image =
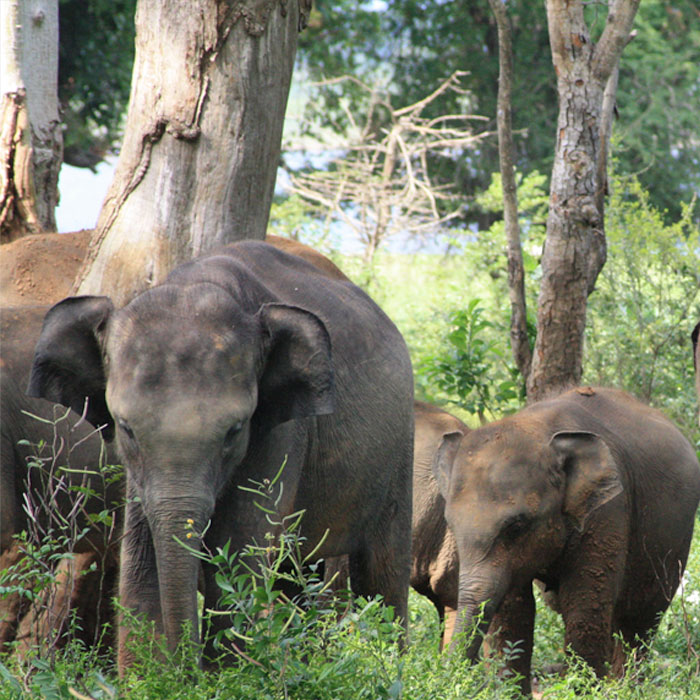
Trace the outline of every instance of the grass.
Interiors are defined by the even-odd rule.
[[[409,647],[403,654],[398,647],[399,627],[391,611],[375,600],[358,600],[342,615],[321,591],[318,578],[305,579],[303,596],[294,600],[277,599],[273,614],[267,604],[270,587],[279,571],[268,570],[268,578],[253,577],[235,568],[228,577],[247,612],[245,656],[214,672],[200,670],[193,655],[185,650],[177,662],[157,649],[145,624],[136,634],[136,664],[124,679],[117,679],[113,656],[98,657],[75,641],[56,654],[53,664],[36,656],[20,661],[11,656],[0,658],[0,700],[23,698],[115,698],[206,700],[215,698],[288,700],[377,700],[397,698],[421,700],[469,698],[486,699],[518,697],[514,684],[501,678],[501,664],[497,661],[470,666],[457,656],[438,652],[440,630],[436,612],[431,602],[412,591],[409,603]],[[573,662],[565,675],[547,675],[548,666],[564,662],[562,619],[538,600],[533,671],[537,695],[552,700],[571,698],[659,699],[700,697],[700,531],[696,533],[683,585],[665,616],[644,660],[630,666],[624,678],[597,680],[585,664]],[[251,609],[249,600],[259,600],[259,608]],[[153,662],[163,654],[164,661]]]

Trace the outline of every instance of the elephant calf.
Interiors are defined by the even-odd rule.
[[[521,654],[509,664],[523,676],[523,692],[529,692],[535,606],[532,590],[533,579],[541,580],[554,595],[565,624],[567,644],[600,675],[623,670],[623,647],[612,639],[617,632],[633,649],[649,639],[672,598],[686,564],[700,492],[700,468],[693,449],[679,431],[661,414],[616,389],[575,389],[552,399],[535,403],[516,414],[466,434],[449,434],[442,443],[435,466],[436,479],[446,502],[445,516],[456,539],[460,565],[458,631],[468,627],[484,605],[479,631],[496,630],[496,646],[518,642]],[[482,642],[479,634],[467,648],[468,657],[475,658]]]
[[[457,613],[459,564],[455,539],[448,527],[444,514],[445,501],[436,484],[433,469],[441,444],[447,439],[461,438],[469,432],[469,428],[457,418],[437,407],[430,404],[416,401],[414,405],[415,429],[413,486],[412,549],[411,586],[419,593],[431,600],[436,607],[444,629],[441,646],[447,646],[451,639]]]
[[[28,529],[27,500],[33,506],[33,516],[41,528],[55,527],[60,520],[74,521],[78,532],[87,527],[88,535],[72,543],[74,558],[63,560],[56,571],[56,589],[45,602],[23,616],[22,601],[18,595],[7,596],[0,600],[0,653],[9,641],[18,640],[20,650],[54,635],[58,637],[71,612],[80,620],[80,637],[89,645],[102,636],[101,626],[111,618],[110,599],[116,576],[116,553],[119,531],[119,509],[115,505],[123,501],[122,483],[107,483],[95,473],[103,458],[108,465],[117,463],[113,451],[105,447],[95,429],[71,411],[65,419],[66,409],[43,400],[27,397],[25,392],[31,368],[34,347],[48,306],[0,307],[0,425],[0,569],[16,564],[22,557],[21,549],[12,539],[17,533]],[[38,443],[46,444],[41,456],[50,457],[43,469],[28,469],[28,462],[35,454]],[[113,527],[93,523],[88,517],[107,509],[114,511]],[[78,488],[89,488],[92,494],[75,513]],[[73,571],[87,570],[94,561],[98,569],[74,580]],[[51,469],[70,464],[71,471],[56,472],[49,478]]]
[[[455,540],[447,525],[444,514],[445,502],[437,486],[433,473],[434,464],[443,440],[466,434],[470,430],[462,421],[440,408],[425,402],[415,401],[414,406],[415,435],[414,446],[412,535],[410,584],[416,591],[430,600],[435,606],[444,629],[441,642],[441,649],[450,643],[457,613],[459,565]],[[338,557],[325,560],[325,578],[335,592],[346,590],[348,577],[348,557]]]
[[[413,379],[409,355],[399,331],[366,294],[350,282],[321,273],[308,262],[261,242],[243,241],[175,268],[163,283],[145,291],[120,310],[106,297],[70,297],[48,312],[35,353],[29,393],[82,409],[88,396],[87,418],[116,440],[127,474],[127,503],[120,564],[121,605],[152,620],[174,651],[181,636],[183,623],[188,623],[193,641],[199,641],[197,594],[199,560],[177,543],[187,522],[200,534],[211,551],[229,542],[232,552],[264,537],[270,524],[249,493],[237,487],[274,479],[282,464],[284,491],[278,507],[282,517],[303,510],[302,534],[309,551],[326,535],[318,556],[349,555],[352,584],[363,595],[379,594],[406,620],[410,556]],[[215,608],[220,596],[213,566],[204,566],[205,607]],[[126,631],[121,629],[119,655],[121,668],[130,662]],[[210,639],[205,652],[210,658],[217,654]]]

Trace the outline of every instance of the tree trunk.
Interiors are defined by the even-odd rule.
[[[57,88],[58,62],[58,0],[1,0],[0,5],[0,74],[2,78],[2,94],[0,98],[0,242],[7,243],[29,233],[56,230],[54,210],[58,199],[58,175],[62,158],[62,134],[59,122]]]
[[[508,280],[511,309],[510,336],[513,357],[520,372],[526,380],[529,375],[532,357],[527,330],[527,320],[523,261],[518,218],[517,193],[515,174],[514,149],[512,135],[511,100],[513,71],[511,29],[506,7],[502,0],[488,0],[497,22],[499,53],[499,79],[497,113],[497,120],[499,151],[499,162],[503,191],[504,217],[508,254]]]
[[[282,126],[300,28],[305,24],[310,7],[310,0],[167,0],[139,0],[136,15],[136,53],[125,136],[114,179],[102,207],[93,241],[74,289],[80,294],[107,293],[120,305],[149,286],[160,282],[172,267],[217,246],[244,238],[264,239],[279,158]]]
[[[597,45],[593,44],[584,18],[582,1],[546,0],[551,47],[559,94],[559,111],[555,157],[552,175],[545,247],[542,260],[542,278],[538,303],[537,336],[527,388],[529,400],[537,400],[547,394],[558,392],[580,381],[587,300],[605,260],[604,216],[602,191],[606,183],[598,162],[605,156],[607,144],[601,141],[601,125],[605,87],[618,64],[621,53],[627,42],[639,0],[611,0],[605,29]]]

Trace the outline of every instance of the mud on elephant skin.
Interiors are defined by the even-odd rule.
[[[230,540],[234,552],[255,538],[260,541],[270,527],[248,493],[237,486],[274,477],[284,461],[282,515],[305,509],[301,532],[311,548],[330,530],[318,556],[350,555],[353,586],[362,595],[380,594],[406,619],[410,553],[413,382],[409,356],[397,328],[363,292],[348,281],[332,279],[304,261],[260,242],[244,241],[176,268],[163,283],[141,294],[118,311],[106,297],[69,298],[49,311],[36,350],[30,392],[80,408],[88,396],[88,419],[114,432],[127,474],[127,513],[121,553],[120,596],[122,605],[153,620],[174,650],[185,621],[191,624],[193,641],[197,641],[197,584],[199,561],[175,542],[189,519],[200,533],[210,521],[204,540],[212,551]],[[211,569],[204,567],[205,607],[215,608],[220,594]],[[129,663],[124,629],[120,631],[120,664]],[[209,643],[206,656],[215,655]]]
[[[529,692],[535,606],[532,591],[532,579],[541,580],[554,594],[566,628],[566,643],[599,674],[622,672],[625,658],[621,645],[612,638],[617,633],[634,649],[650,638],[676,590],[687,559],[700,492],[700,469],[691,445],[663,415],[618,390],[584,388],[534,404],[512,416],[444,442],[437,464],[436,478],[446,501],[446,518],[456,539],[460,562],[458,631],[469,627],[474,615],[485,605],[480,631],[496,629],[495,647],[517,642],[522,654],[509,665],[523,676],[523,691]],[[477,656],[482,638],[479,634],[466,650],[471,659]]]
[[[80,623],[79,637],[88,645],[101,637],[103,624],[111,619],[111,598],[116,580],[116,554],[119,532],[119,505],[123,500],[123,486],[115,481],[106,482],[99,473],[99,463],[116,464],[113,450],[105,447],[95,429],[73,412],[44,400],[26,397],[25,391],[29,378],[34,350],[48,306],[0,308],[0,495],[0,542],[4,569],[22,559],[22,550],[12,538],[14,534],[31,529],[25,507],[30,503],[37,528],[56,527],[60,518],[73,521],[78,532],[88,527],[88,535],[71,544],[75,559],[61,563],[57,572],[57,588],[40,604],[27,611],[27,601],[16,595],[5,597],[0,603],[0,649],[15,639],[22,651],[32,644],[61,634],[70,613],[75,613]],[[112,526],[96,525],[88,516],[111,510],[114,518]],[[42,468],[28,467],[36,454],[39,443],[46,444],[40,455],[46,459]],[[98,568],[86,576],[73,581],[73,571],[88,569],[93,562]],[[93,495],[73,510],[88,491]],[[70,472],[56,469],[70,464]]]

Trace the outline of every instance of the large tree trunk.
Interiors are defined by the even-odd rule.
[[[607,149],[605,127],[601,138],[601,126],[603,122],[603,98],[607,82],[614,76],[622,51],[627,42],[639,0],[610,0],[606,28],[597,45],[592,42],[584,17],[582,0],[546,0],[551,47],[559,94],[559,112],[555,158],[552,175],[545,247],[542,260],[542,279],[538,303],[537,336],[528,384],[528,399],[533,400],[580,382],[587,298],[605,261],[606,252],[602,190],[606,187],[605,174],[598,166]]]
[[[62,134],[59,122],[57,88],[58,62],[58,0],[1,0],[0,5],[0,74],[2,78],[2,94],[0,98],[0,242],[5,243],[30,233],[56,230],[54,211],[58,197],[57,183],[62,157]]]
[[[300,27],[304,25],[310,6],[309,0],[139,0],[136,15],[136,53],[125,136],[114,180],[104,202],[88,256],[74,288],[79,294],[108,293],[120,305],[145,288],[161,281],[172,267],[219,245],[245,238],[264,239],[279,158],[282,127]]]

